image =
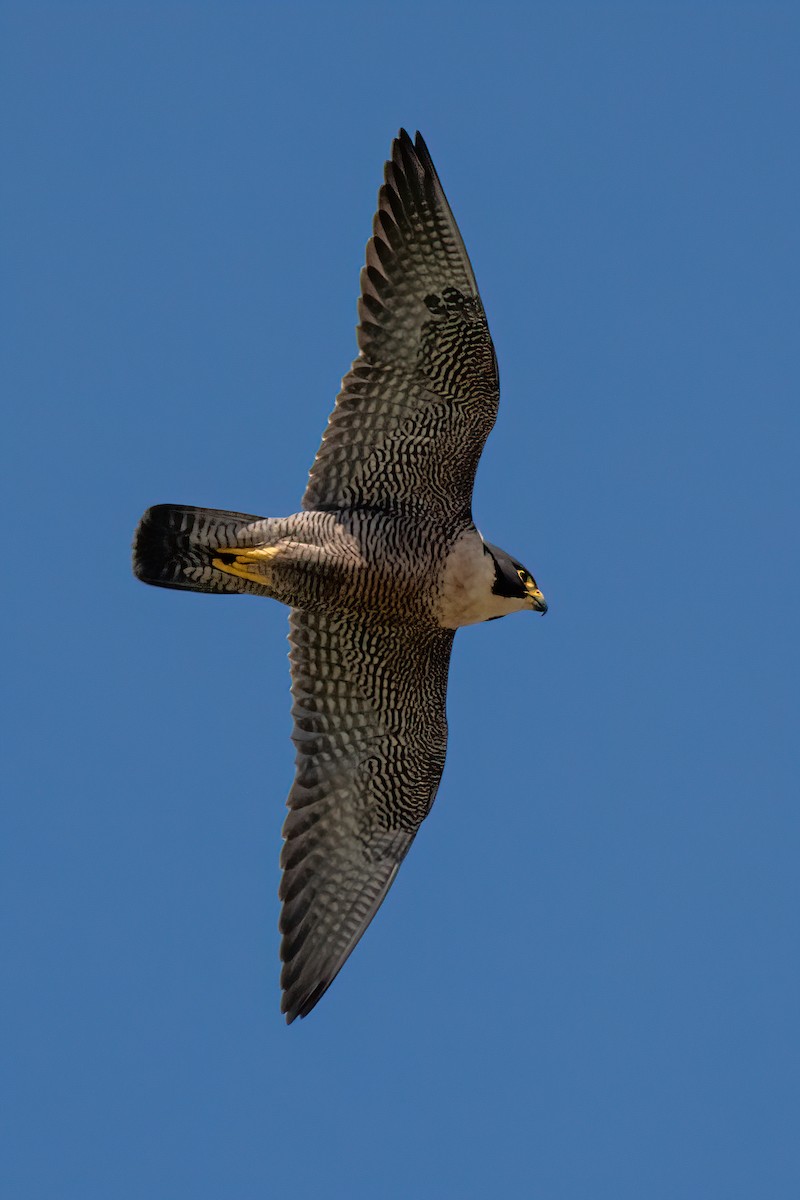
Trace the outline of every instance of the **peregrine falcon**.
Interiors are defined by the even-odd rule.
[[[288,1022],[308,1015],[337,975],[384,899],[437,792],[447,751],[446,686],[455,629],[520,611],[546,612],[547,604],[532,574],[516,559],[483,539],[472,520],[471,498],[479,456],[497,415],[499,389],[496,356],[470,261],[424,140],[401,130],[390,151],[360,279],[358,355],[344,378],[297,514],[275,518],[164,503],[146,511],[135,533],[132,564],[137,578],[152,585],[218,594],[249,594],[270,597],[288,605],[296,774],[288,799],[281,858],[282,1009]]]

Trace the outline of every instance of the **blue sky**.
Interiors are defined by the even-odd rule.
[[[3,878],[7,977],[0,999],[7,1044],[4,1191],[16,1200],[325,1197],[578,1200],[793,1199],[800,1193],[800,998],[797,773],[798,145],[800,18],[794,5],[124,5],[2,5],[3,260],[8,718]],[[502,409],[479,470],[474,511],[480,529],[534,569],[552,610],[462,631],[456,639],[449,698],[450,750],[440,794],[385,906],[319,1009],[287,1030],[278,1011],[277,862],[284,801],[292,776],[285,611],[264,601],[175,594],[142,587],[129,574],[130,535],[145,506],[168,500],[274,515],[295,511],[332,401],[354,352],[355,291],[383,162],[399,125],[424,131],[471,254],[501,363]]]

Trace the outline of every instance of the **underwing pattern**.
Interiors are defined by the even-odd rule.
[[[169,503],[148,509],[135,532],[133,570],[147,584],[219,594],[244,593],[274,598],[290,607],[290,649],[296,770],[283,831],[281,898],[282,1010],[289,1022],[309,1014],[331,983],[376,913],[437,793],[447,744],[446,695],[451,648],[457,627],[521,611],[546,611],[545,600],[530,572],[505,552],[484,541],[472,520],[472,492],[478,460],[498,413],[499,383],[494,349],[469,258],[424,141],[401,130],[387,163],[361,277],[357,357],[343,380],[298,513],[277,519]]]

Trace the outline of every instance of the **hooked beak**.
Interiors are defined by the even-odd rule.
[[[542,592],[537,587],[529,587],[528,592],[531,601],[533,610],[544,614],[548,611],[548,606]]]

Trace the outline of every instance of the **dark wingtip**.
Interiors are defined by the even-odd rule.
[[[415,147],[420,157],[424,156],[430,161],[430,154],[424,138],[421,132],[418,129],[415,134]]]
[[[405,128],[401,127],[396,138],[394,139],[391,150],[391,161],[402,170],[406,170],[409,163],[413,165],[415,171],[424,173],[425,162],[430,163],[430,156],[418,130],[414,140]],[[423,154],[419,153],[421,147]]]
[[[282,997],[281,1010],[285,1015],[286,1024],[290,1025],[298,1018],[303,1019],[308,1016],[328,989],[331,980],[320,982],[310,990],[305,990],[294,993],[292,989],[287,990]]]

